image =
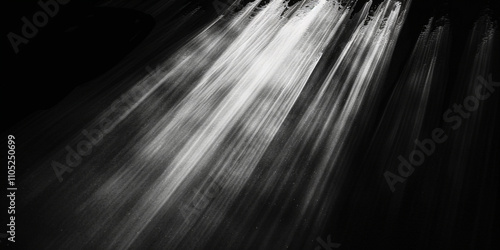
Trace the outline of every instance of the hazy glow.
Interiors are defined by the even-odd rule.
[[[126,132],[119,135],[129,142],[127,147],[104,151],[99,164],[114,170],[103,174],[95,191],[78,200],[74,216],[81,218],[76,232],[66,234],[56,244],[62,248],[74,249],[97,245],[109,249],[139,248],[148,235],[154,234],[163,239],[155,245],[170,249],[202,248],[217,232],[232,232],[222,239],[228,247],[249,248],[256,246],[271,248],[290,244],[297,235],[309,235],[314,240],[324,223],[322,212],[334,206],[336,190],[345,170],[342,163],[349,161],[348,151],[357,145],[352,135],[366,126],[363,120],[377,104],[377,94],[384,82],[385,73],[408,7],[394,1],[385,1],[368,17],[371,2],[351,18],[352,10],[334,1],[304,1],[288,10],[281,0],[275,0],[259,9],[255,0],[232,18],[221,18],[208,26],[167,61],[160,80],[150,76],[137,84],[146,93],[113,123],[112,128],[129,121],[138,132],[130,137]],[[299,99],[305,88],[314,89],[296,125],[283,126],[293,107],[303,105]],[[187,90],[183,98],[167,111],[157,110],[162,101]],[[274,140],[282,141],[281,147],[263,167],[262,158]],[[220,189],[208,200],[193,192],[198,189],[202,193],[215,183]],[[181,210],[187,204],[198,204],[201,212],[190,212],[187,217]],[[265,200],[281,211],[259,212]],[[267,238],[257,231],[247,231],[256,224],[264,226]],[[70,190],[83,190],[86,184],[82,181],[71,185]],[[235,213],[246,215],[236,223],[227,216]],[[163,232],[156,232],[157,222],[164,226]],[[284,126],[290,135],[278,134]],[[243,239],[257,245],[246,245],[237,239]],[[91,161],[78,168],[90,167]],[[293,218],[285,217],[292,210]]]

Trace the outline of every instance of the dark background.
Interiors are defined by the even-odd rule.
[[[4,61],[3,73],[7,76],[4,83],[5,100],[9,103],[6,115],[9,119],[8,123],[3,125],[2,130],[22,126],[21,121],[37,112],[49,109],[63,100],[75,87],[93,80],[109,71],[128,55],[132,53],[141,53],[141,48],[149,46],[143,42],[154,29],[164,29],[169,27],[155,25],[159,21],[174,21],[181,15],[176,7],[186,12],[200,6],[206,11],[206,15],[188,29],[179,30],[175,36],[170,37],[170,43],[182,39],[216,16],[216,12],[211,1],[203,0],[194,1],[190,6],[183,6],[182,1],[169,1],[175,3],[165,10],[165,14],[161,16],[162,20],[156,20],[152,16],[138,10],[105,6],[109,1],[88,0],[90,1],[73,0],[61,6],[55,17],[49,17],[49,22],[39,29],[35,37],[30,39],[28,43],[19,45],[19,53],[15,53],[6,36],[10,31],[21,35],[22,17],[32,18],[34,13],[41,9],[35,1],[20,1],[8,0],[3,3],[2,57]],[[462,0],[447,1],[443,0],[414,0],[407,20],[399,40],[391,70],[391,78],[396,79],[403,63],[407,58],[420,32],[431,16],[439,17],[448,16],[452,23],[452,62],[457,62],[461,55],[466,37],[476,19],[487,10],[493,17],[498,16],[499,1],[483,0],[474,2]],[[160,1],[144,1],[142,5],[152,4]],[[456,72],[456,65],[452,65],[451,75]],[[360,7],[363,1],[357,3],[356,10]],[[383,1],[375,0],[375,5]],[[299,1],[295,0],[289,4]]]
[[[188,5],[183,1],[164,1],[166,6],[160,14],[151,15],[153,6],[162,5],[162,1],[140,1],[125,4],[118,1],[74,0],[60,6],[57,15],[49,18],[49,22],[38,30],[38,34],[27,43],[19,45],[19,53],[15,54],[7,38],[9,31],[21,35],[22,17],[32,18],[34,13],[41,10],[36,1],[2,1],[2,61],[4,106],[3,135],[15,134],[18,144],[18,166],[16,170],[17,178],[22,178],[25,173],[37,167],[36,163],[50,152],[54,151],[62,142],[84,124],[90,121],[130,86],[120,86],[120,80],[107,80],[116,75],[120,78],[134,77],[139,72],[147,74],[146,66],[153,68],[205,24],[218,16],[210,0],[191,1]],[[452,33],[450,77],[456,76],[467,36],[474,23],[481,14],[488,11],[495,20],[499,20],[500,1],[430,0],[414,0],[397,45],[389,71],[389,82],[395,83],[423,27],[433,15],[438,18],[446,15],[450,20]],[[202,10],[196,19],[184,23],[180,26],[176,25],[184,14],[200,6]],[[500,69],[497,53],[493,68]],[[498,70],[493,70],[493,79],[500,79]],[[161,37],[162,43],[154,42]],[[383,1],[376,0],[375,5]],[[391,91],[387,91],[387,100]]]
[[[7,123],[3,124],[2,131],[24,125],[20,122],[35,113],[49,109],[63,100],[75,87],[86,83],[108,72],[127,56],[134,56],[149,46],[147,38],[150,33],[163,29],[169,29],[169,24],[174,23],[183,14],[199,6],[205,11],[205,16],[199,16],[198,22],[175,32],[169,36],[167,42],[174,43],[184,38],[217,16],[211,0],[192,1],[187,7],[182,1],[164,1],[172,3],[163,13],[155,18],[140,10],[148,6],[162,1],[140,1],[136,9],[115,7],[108,3],[120,1],[73,0],[64,5],[59,5],[59,10],[54,17],[49,17],[49,22],[39,29],[35,37],[30,39],[28,43],[19,45],[19,53],[15,53],[6,36],[10,31],[21,35],[22,17],[32,18],[35,13],[41,9],[36,1],[21,1],[9,0],[3,1],[2,14],[3,21],[2,42],[3,74],[7,76],[4,81],[4,99],[8,104],[6,110]],[[493,17],[498,16],[500,1],[484,0],[477,1],[453,0],[414,0],[407,20],[399,40],[391,70],[391,80],[396,79],[420,32],[431,16],[439,17],[448,16],[452,24],[452,62],[459,61],[466,37],[474,22],[486,9]],[[455,74],[457,66],[452,64],[451,76]],[[359,1],[355,9],[359,9],[364,1]],[[98,84],[104,85],[109,83],[102,81]],[[374,0],[375,5],[383,1]],[[299,1],[293,0],[290,5]]]

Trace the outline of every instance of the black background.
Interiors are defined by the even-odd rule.
[[[116,81],[106,81],[104,76],[120,73],[119,65],[125,60],[133,60],[137,57],[137,67],[144,69],[148,64],[153,68],[166,56],[205,24],[217,17],[211,1],[193,1],[186,7],[184,1],[177,1],[162,14],[155,17],[136,9],[114,7],[105,1],[89,0],[73,0],[60,8],[58,14],[49,20],[48,24],[38,30],[37,35],[26,44],[19,45],[19,53],[15,53],[7,38],[9,31],[20,35],[22,26],[21,17],[26,16],[29,20],[40,8],[35,1],[9,1],[2,1],[2,62],[4,107],[2,135],[15,134],[21,144],[19,152],[20,165],[17,169],[17,177],[22,178],[25,173],[36,167],[36,162],[49,152],[55,149],[66,136],[71,135],[77,125],[91,120],[107,103],[93,103],[101,95],[107,95],[110,103],[121,93],[114,92]],[[465,40],[474,22],[486,9],[495,20],[499,20],[500,1],[430,0],[414,0],[397,45],[389,71],[389,81],[395,83],[423,27],[432,16],[439,17],[446,16],[450,19],[452,31],[451,63],[450,76],[457,75],[459,62],[465,45]],[[199,6],[206,11],[197,21],[186,25],[184,29],[166,32],[166,42],[160,48],[153,44],[154,36],[168,30],[182,13],[192,10]],[[493,69],[500,69],[498,51],[496,51]],[[159,1],[141,1],[140,7],[152,4]],[[493,70],[493,79],[500,79],[499,70]],[[162,56],[154,56],[154,51],[162,51]],[[182,12],[177,11],[183,6]],[[373,3],[383,2],[378,0]]]

